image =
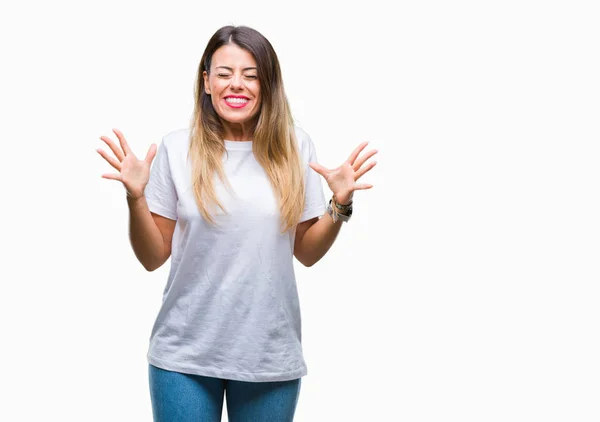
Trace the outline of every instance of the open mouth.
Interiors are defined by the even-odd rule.
[[[224,100],[226,104],[230,107],[235,108],[241,108],[246,106],[249,101],[249,99],[245,97],[237,97],[229,96],[224,98]]]

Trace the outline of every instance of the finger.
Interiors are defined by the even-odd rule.
[[[378,152],[377,150],[373,150],[368,152],[368,153],[361,157],[354,163],[353,168],[356,171],[361,168],[364,163],[370,158]]]
[[[329,171],[328,169],[321,165],[317,163],[309,163],[309,166],[315,171],[321,175],[321,176],[326,177],[326,176]]]
[[[356,184],[354,187],[355,190],[364,190],[372,188],[374,186],[371,184]]]
[[[112,128],[114,133],[115,133],[119,140],[122,148],[126,156],[132,153],[132,152],[128,144],[125,139],[124,135],[117,129]]]
[[[156,156],[157,148],[156,144],[152,144],[149,149],[147,154],[145,160],[148,164],[151,164],[155,156]]]
[[[120,181],[122,181],[121,176],[120,174],[116,174],[112,173],[113,174],[103,174],[102,177],[103,178]]]
[[[105,151],[101,149],[97,149],[96,151],[114,168],[117,170],[121,171],[121,163],[108,155]]]
[[[377,163],[377,161],[373,161],[366,166],[362,168],[357,172],[355,174],[355,181],[359,179],[361,177],[367,172],[371,170]]]
[[[113,152],[119,161],[123,161],[124,157],[123,151],[116,146],[109,138],[105,136],[101,136],[100,139],[105,142],[108,146]]]
[[[356,159],[362,150],[368,145],[368,141],[362,143],[352,152],[353,153],[349,156],[348,161],[351,165],[353,165]]]

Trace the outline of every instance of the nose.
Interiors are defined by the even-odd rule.
[[[234,74],[231,79],[231,88],[235,90],[238,90],[243,88],[242,77],[241,75],[236,75]]]

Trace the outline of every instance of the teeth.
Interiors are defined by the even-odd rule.
[[[247,103],[248,101],[247,99],[239,98],[226,98],[225,102],[226,101],[230,103],[239,103],[237,104],[243,103]]]

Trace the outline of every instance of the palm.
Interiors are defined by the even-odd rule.
[[[368,142],[362,142],[352,153],[347,160],[338,167],[333,169],[329,169],[317,163],[309,163],[311,168],[324,177],[334,195],[339,203],[346,204],[352,200],[353,192],[357,190],[371,189],[374,185],[366,184],[356,183],[358,179],[375,166],[377,162],[373,161],[366,164],[368,159],[377,153],[377,150],[371,150],[359,158],[361,151],[367,146]]]
[[[150,166],[146,161],[137,159],[132,153],[126,157],[121,163],[121,180],[127,191],[131,193],[131,196],[137,197],[143,195],[143,190],[149,178],[149,174]]]
[[[107,174],[101,175],[104,178],[121,181],[130,197],[137,198],[141,197],[148,182],[149,178],[151,164],[156,154],[156,144],[152,144],[144,160],[139,160],[131,150],[124,137],[120,131],[113,129],[119,140],[121,148],[118,148],[109,138],[104,136],[100,137],[109,147],[113,152],[116,158],[111,157],[104,151],[98,148],[97,152],[114,168],[120,173]]]
[[[355,174],[353,167],[347,162],[345,162],[340,166],[335,169],[330,170],[326,173],[325,178],[332,192],[351,192],[355,184],[354,174]]]

